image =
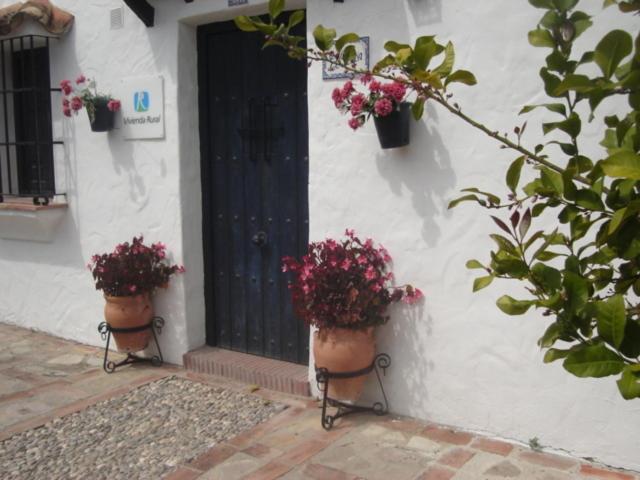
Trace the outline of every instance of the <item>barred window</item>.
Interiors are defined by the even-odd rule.
[[[0,203],[12,197],[32,197],[34,204],[48,204],[50,199],[57,195],[54,175],[53,146],[64,142],[53,140],[52,129],[51,92],[60,90],[51,88],[50,81],[49,47],[50,36],[26,35],[0,40]]]

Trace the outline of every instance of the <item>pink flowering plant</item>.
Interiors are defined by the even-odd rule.
[[[95,120],[95,111],[98,106],[106,106],[110,111],[114,112],[120,110],[121,104],[119,100],[115,99],[109,94],[103,94],[97,92],[95,80],[89,79],[83,75],[79,75],[75,80],[75,84],[66,79],[60,82],[60,87],[64,96],[62,102],[62,110],[64,115],[68,117],[78,113],[83,107],[86,108],[91,122]]]
[[[146,293],[152,293],[159,287],[166,287],[172,275],[185,272],[184,267],[171,264],[166,257],[166,246],[160,242],[154,243],[150,246],[144,245],[142,236],[134,237],[131,243],[126,242],[117,245],[113,252],[93,255],[90,262],[87,266],[92,273],[97,291],[102,289],[107,296],[131,296]]]
[[[330,239],[320,242],[314,242],[309,245],[308,253],[299,260],[291,257],[283,257],[283,272],[293,272],[294,279],[289,286],[296,314],[309,325],[322,329],[333,328],[343,328],[358,329],[385,324],[390,319],[386,313],[388,305],[401,300],[411,305],[424,297],[420,290],[409,285],[399,286],[392,286],[393,274],[388,269],[392,259],[386,249],[380,245],[376,246],[370,238],[362,242],[352,230],[346,229],[346,239],[339,241]]]
[[[405,101],[407,94],[407,88],[405,84],[395,81],[384,83],[374,79],[368,74],[361,77],[362,90],[357,89],[352,81],[348,81],[340,88],[335,88],[332,93],[332,99],[336,108],[344,114],[350,115],[348,123],[353,130],[360,128],[371,116],[378,117],[386,117],[399,108],[400,104]]]

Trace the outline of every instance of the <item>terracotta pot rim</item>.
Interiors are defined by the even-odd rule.
[[[131,301],[139,301],[142,299],[147,300],[150,296],[149,292],[145,292],[134,295],[122,296],[113,296],[105,294],[104,295],[105,300],[114,303],[123,303]]]

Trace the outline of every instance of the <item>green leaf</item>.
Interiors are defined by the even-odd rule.
[[[556,8],[564,12],[565,11],[571,10],[578,2],[578,0],[553,0],[553,2]]]
[[[506,173],[506,184],[514,194],[518,185],[523,165],[526,157],[522,156],[512,162]]]
[[[549,348],[561,337],[562,331],[560,324],[557,322],[553,322],[555,323],[550,324],[543,335],[538,341],[538,345],[543,348]]]
[[[561,79],[555,75],[551,73],[545,68],[541,68],[540,73],[539,73],[544,83],[545,87],[545,91],[549,96],[554,97],[560,97],[563,95],[555,93],[556,88],[560,85]]]
[[[541,173],[541,177],[543,185],[551,189],[555,192],[560,196],[562,196],[564,189],[564,185],[562,175],[557,172],[546,167],[543,167],[540,169]]]
[[[584,345],[569,354],[563,363],[564,368],[571,373],[579,377],[592,377],[599,378],[620,373],[624,367],[624,363],[620,356],[607,348],[603,344],[595,345]]]
[[[565,271],[563,283],[567,296],[567,300],[565,304],[565,311],[570,315],[575,313],[582,308],[586,304],[588,297],[589,282],[579,275],[570,271]]]
[[[473,259],[468,261],[467,261],[465,265],[467,269],[482,269],[486,268],[477,260]]]
[[[565,358],[571,353],[571,349],[562,350],[562,349],[551,348],[545,353],[543,361],[545,363],[550,363],[559,359]]]
[[[554,6],[552,0],[529,0],[529,3],[533,6],[537,8],[547,9],[551,9],[555,7]]]
[[[624,297],[621,295],[615,295],[607,300],[598,302],[596,304],[598,334],[608,343],[618,349],[624,339],[624,335],[626,324],[626,312],[624,302]]]
[[[347,33],[338,38],[338,39],[335,44],[336,49],[339,53],[343,48],[344,46],[350,43],[355,43],[359,41],[360,37],[355,33]]]
[[[596,47],[594,54],[594,60],[601,70],[605,78],[609,79],[614,73],[621,61],[632,52],[633,44],[633,40],[630,34],[622,30],[613,30],[603,37]]]
[[[504,295],[498,299],[496,303],[499,309],[505,313],[509,315],[521,315],[527,312],[533,303],[532,301],[518,300],[514,299],[508,295]]]
[[[342,61],[346,64],[347,64],[351,62],[356,58],[357,54],[357,53],[356,49],[354,45],[349,45],[344,48],[341,55],[342,59]]]
[[[582,189],[577,191],[575,196],[577,205],[590,210],[600,211],[604,211],[604,206],[600,197],[597,193],[590,189]]]
[[[473,195],[466,195],[459,198],[453,200],[449,203],[447,208],[449,209],[453,208],[459,204],[460,203],[466,201],[475,201],[479,202],[479,198],[477,196]]]
[[[421,70],[426,70],[431,60],[437,53],[437,45],[433,36],[423,36],[425,37],[420,37],[416,40],[414,50],[414,59],[417,67]]]
[[[480,290],[490,285],[494,278],[492,274],[487,276],[479,277],[474,280],[473,287],[473,292],[479,291]]]
[[[627,366],[624,370],[621,377],[617,382],[618,387],[621,394],[624,399],[629,400],[636,398],[640,398],[640,379],[631,367]]]
[[[456,70],[447,77],[445,81],[445,86],[450,84],[456,82],[462,83],[470,86],[474,85],[478,82],[475,77],[471,72],[464,70]]]
[[[451,73],[454,64],[455,58],[454,47],[452,43],[448,42],[446,46],[444,51],[445,55],[443,62],[437,67],[433,71],[434,73],[439,75],[445,77]]]
[[[496,243],[499,248],[512,255],[517,255],[517,250],[514,244],[504,236],[497,234],[489,234],[490,238]]]
[[[425,99],[422,97],[418,97],[414,103],[412,105],[412,113],[415,120],[420,120],[422,117],[424,113],[424,109]]]
[[[387,41],[384,45],[384,49],[389,52],[396,53],[400,50],[408,48],[410,48],[410,45],[406,44],[401,44],[397,42],[393,41]]]
[[[544,107],[550,111],[566,116],[566,109],[565,105],[558,103],[550,103],[552,104],[529,105],[525,106],[520,110],[519,114],[527,113],[539,107]]]
[[[242,31],[249,32],[253,32],[259,30],[254,24],[252,20],[247,16],[238,16],[234,18],[235,25]]]
[[[569,74],[561,81],[558,84],[554,89],[553,93],[557,96],[562,95],[569,91],[573,91],[581,93],[585,93],[595,88],[595,83],[585,75],[575,74]]]
[[[548,30],[538,28],[538,29],[530,31],[528,34],[528,39],[530,44],[535,47],[542,47],[555,48],[556,43],[551,34]]]
[[[316,45],[321,51],[325,51],[329,50],[333,46],[333,42],[336,36],[336,30],[326,28],[321,25],[319,25],[314,29],[313,34]]]
[[[560,290],[562,286],[562,276],[559,270],[541,263],[536,263],[532,268],[532,272],[534,277],[542,286],[546,292],[554,292]]]
[[[621,151],[612,155],[605,160],[601,162],[601,166],[605,174],[611,177],[626,178],[636,180],[640,180],[640,155],[634,153],[630,151]]]
[[[295,10],[297,11],[293,12],[289,18],[288,25],[289,29],[290,29],[301,23],[304,20],[305,16],[305,11],[303,10]]]
[[[285,7],[285,0],[269,0],[269,8],[268,6],[270,17],[274,20],[282,13]]]

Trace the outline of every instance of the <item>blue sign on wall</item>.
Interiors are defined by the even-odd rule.
[[[228,5],[229,7],[241,5],[248,4],[248,0],[228,0]]]
[[[149,91],[139,91],[134,93],[133,101],[134,103],[134,108],[136,112],[145,112],[149,110]]]

